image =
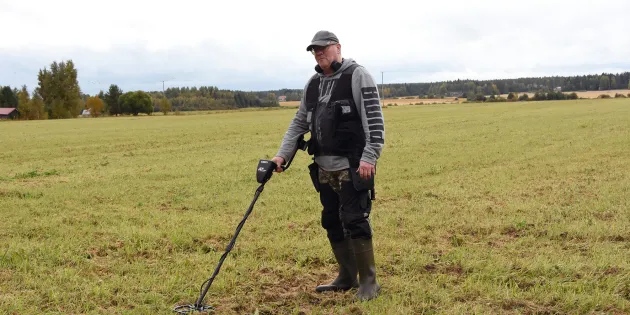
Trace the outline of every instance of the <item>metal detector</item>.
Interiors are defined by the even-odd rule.
[[[201,292],[197,301],[193,304],[176,306],[173,311],[180,314],[188,314],[196,311],[199,312],[215,311],[213,306],[203,304],[203,300],[219,271],[226,257],[233,247],[235,243],[236,239],[246,220],[252,211],[255,204],[266,183],[271,177],[274,171],[277,167],[276,163],[270,160],[265,160],[261,159],[258,164],[256,174],[257,182],[261,184],[256,190],[254,197],[242,220],[237,227],[236,231],[220,260],[211,277],[201,285]],[[291,156],[289,158],[281,167],[283,171],[288,169],[297,152],[298,149],[305,151],[307,149],[308,143],[304,139],[304,135],[301,135],[297,141],[297,145]]]

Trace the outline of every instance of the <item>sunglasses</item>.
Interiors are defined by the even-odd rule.
[[[317,55],[317,53],[322,52],[324,52],[328,47],[336,45],[334,44],[330,44],[332,45],[324,46],[316,46],[310,49],[310,51],[313,55]]]

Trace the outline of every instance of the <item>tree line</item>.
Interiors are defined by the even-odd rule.
[[[598,75],[540,77],[494,80],[461,80],[427,83],[395,84],[382,85],[384,97],[417,96],[458,96],[468,98],[475,97],[479,94],[488,95],[496,95],[507,94],[511,92],[517,93],[532,92],[546,92],[559,90],[563,92],[586,91],[599,91],[630,88],[630,72],[613,74],[605,73]]]
[[[423,83],[401,83],[380,85],[379,90],[383,97],[417,97],[421,98],[462,97],[472,100],[479,95],[487,96],[507,94],[511,92],[515,93],[538,92],[545,93],[558,90],[564,92],[587,91],[599,91],[630,88],[630,72],[615,73],[606,73],[590,75],[570,76],[537,77],[494,80],[458,80]],[[284,90],[269,91],[281,95],[287,95],[287,101],[300,99],[302,95],[302,89],[282,89]]]
[[[200,87],[180,87],[168,88],[163,92],[149,92],[156,99],[165,96],[172,106],[174,110],[186,111],[205,110],[228,109],[234,109],[252,107],[274,107],[279,105],[276,94],[271,92],[249,92],[229,90],[211,86],[202,86]]]
[[[300,101],[302,96],[302,92],[304,92],[300,89],[281,89],[277,90],[271,90],[266,92],[272,93],[279,96],[284,96],[286,97],[285,101]]]
[[[566,93],[558,91],[550,91],[546,92],[538,91],[529,96],[526,92],[520,95],[516,92],[510,92],[506,97],[499,95],[491,95],[488,97],[482,94],[478,94],[467,99],[467,102],[509,102],[532,101],[564,100],[577,100],[579,98],[576,92]],[[630,98],[630,92],[626,95],[617,92],[614,96],[607,94],[602,94],[597,97],[599,98]]]
[[[17,108],[21,119],[29,120],[42,119],[55,119],[74,118],[80,115],[85,110],[89,110],[92,116],[99,116],[107,112],[115,114],[131,114],[136,115],[142,112],[150,114],[153,112],[151,97],[143,91],[128,92],[124,94],[114,85],[110,89],[107,94],[102,93],[92,96],[82,93],[77,78],[78,73],[73,60],[58,62],[53,62],[49,68],[40,69],[37,76],[38,84],[30,94],[25,84],[20,90],[12,89],[8,86],[1,88],[2,99],[0,99],[0,107],[10,107]]]
[[[53,119],[77,117],[86,109],[94,116],[109,115],[113,116],[147,114],[160,111],[166,114],[172,111],[188,111],[244,108],[249,107],[270,107],[279,106],[278,96],[284,96],[287,101],[299,101],[302,97],[303,89],[283,89],[254,92],[234,91],[211,86],[191,87],[174,87],[161,91],[130,91],[124,92],[115,84],[111,84],[107,91],[101,91],[93,96],[82,93],[77,78],[77,71],[73,62],[69,60],[51,64],[49,68],[40,69],[37,75],[38,84],[31,94],[25,85],[20,89],[0,85],[0,107],[17,107],[22,119]],[[630,88],[630,72],[615,73],[605,73],[594,75],[539,77],[493,80],[459,80],[424,83],[407,83],[385,84],[379,87],[383,97],[417,97],[421,98],[462,97],[470,101],[502,100],[498,95],[539,92],[539,97],[534,96],[533,100],[551,99],[573,96],[569,94],[554,94],[550,92],[595,91]]]
[[[150,115],[158,110],[166,114],[172,111],[212,110],[217,109],[233,109],[249,107],[268,107],[279,106],[276,94],[268,92],[250,92],[226,90],[215,87],[170,88],[163,92],[153,91],[123,91],[115,84],[110,84],[108,91],[101,91],[95,95],[89,95],[82,92],[77,79],[78,74],[75,65],[72,60],[51,63],[49,68],[40,69],[37,75],[38,84],[30,94],[25,84],[19,89],[8,86],[0,86],[0,107],[17,108],[21,119],[31,120],[36,119],[52,119],[75,118],[82,114],[84,110],[88,110],[90,115],[96,117],[104,115],[118,116],[123,115],[137,115],[144,113]]]

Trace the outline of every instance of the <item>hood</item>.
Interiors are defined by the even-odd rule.
[[[329,77],[331,77],[335,76],[342,72],[354,64],[356,64],[356,61],[351,58],[343,58],[342,61],[342,66]],[[327,76],[322,73],[316,73],[321,77],[325,77]]]

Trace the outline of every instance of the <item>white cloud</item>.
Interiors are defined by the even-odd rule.
[[[379,83],[384,70],[385,82],[420,82],[469,78],[483,79],[628,71],[630,67],[627,55],[630,50],[630,37],[625,33],[630,2],[626,0],[587,1],[583,0],[475,1],[444,0],[439,2],[381,1],[308,2],[286,1],[144,1],[0,0],[0,27],[2,34],[0,45],[0,84],[35,87],[37,71],[55,61],[72,59],[78,67],[81,87],[86,93],[95,93],[114,82],[126,90],[140,89],[157,90],[162,88],[161,80],[168,80],[165,86],[214,85],[219,87],[252,90],[287,88],[301,88],[313,70],[314,60],[304,49],[317,29],[327,29],[336,33],[342,42],[342,53],[367,67]]]

